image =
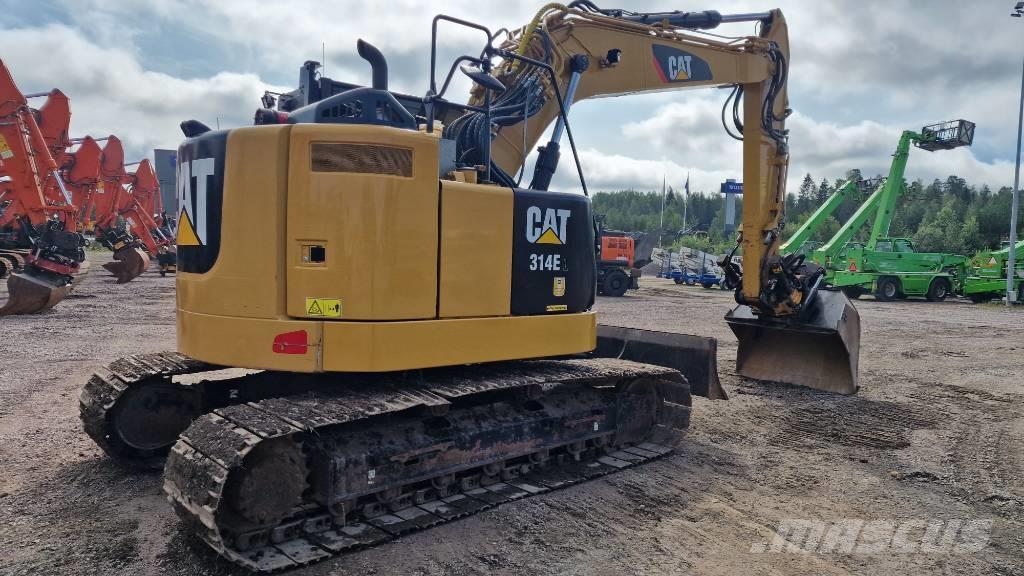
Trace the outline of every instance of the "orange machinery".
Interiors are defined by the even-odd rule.
[[[29,107],[26,96],[19,90],[5,65],[0,61],[0,253],[4,268],[11,273],[8,283],[8,300],[0,309],[0,315],[35,313],[51,308],[69,293],[85,259],[84,238],[78,232],[69,193],[63,185],[58,166],[51,153],[50,144],[59,149],[60,129],[48,143],[38,121],[52,118],[48,113],[59,110],[61,93],[50,93],[47,103],[38,111]]]
[[[141,239],[129,231],[126,220],[121,215],[120,208],[128,203],[127,196],[130,192],[124,187],[131,183],[131,176],[125,171],[123,145],[117,136],[108,136],[103,148],[100,164],[100,178],[96,186],[93,201],[96,217],[94,229],[97,241],[114,252],[114,260],[103,265],[105,269],[114,274],[119,284],[128,282],[143,273],[149,265],[150,258]]]

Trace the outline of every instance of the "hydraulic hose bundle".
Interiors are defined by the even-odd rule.
[[[488,138],[492,139],[497,130],[526,121],[540,111],[546,103],[545,86],[540,73],[534,69],[518,74],[512,84],[493,102],[491,126],[487,126],[486,115],[479,112],[468,113],[460,117],[445,128],[444,137],[456,140],[457,161],[462,165],[479,165],[483,163],[483,150]],[[491,161],[491,178],[502,186],[513,187],[517,184],[515,179]],[[550,62],[550,51],[548,47],[545,55],[546,61]]]

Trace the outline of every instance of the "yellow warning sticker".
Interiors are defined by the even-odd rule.
[[[566,287],[566,277],[555,277],[553,285],[553,296],[558,297],[562,297],[565,295]]]
[[[318,298],[305,298],[305,307],[307,316],[326,317],[342,317],[342,305],[340,299]]]
[[[0,159],[9,159],[14,157],[14,154],[4,137],[0,134]]]
[[[557,305],[550,305],[546,306],[546,311],[549,312],[567,311],[567,305],[563,304]]]

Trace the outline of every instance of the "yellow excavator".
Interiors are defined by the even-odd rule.
[[[707,86],[731,87],[724,122],[742,142],[746,198],[739,242],[743,270],[728,257],[722,263],[736,282],[738,306],[726,317],[740,341],[737,369],[743,375],[849,393],[855,391],[859,330],[857,313],[842,294],[819,290],[822,272],[806,262],[777,255],[787,163],[787,27],[780,11],[732,15],[708,12],[641,13],[602,9],[587,0],[544,7],[528,26],[499,35],[480,25],[443,15],[433,20],[430,88],[422,98],[390,92],[384,55],[362,40],[357,48],[373,69],[372,86],[345,84],[316,76],[316,63],[306,63],[296,92],[266,96],[253,126],[214,131],[196,120],[181,124],[187,138],[178,151],[177,352],[130,356],[94,373],[81,394],[81,414],[86,432],[112,457],[141,466],[164,466],[164,491],[187,528],[232,562],[260,572],[285,569],[390,539],[499,504],[644,463],[669,453],[675,430],[688,427],[692,393],[723,399],[715,368],[715,341],[711,338],[599,326],[594,308],[599,241],[567,114],[573,102],[596,96]],[[480,33],[482,52],[458,57],[440,83],[436,73],[438,33],[459,25]],[[570,143],[583,195],[548,191],[563,134]],[[523,188],[515,175],[552,121],[554,135],[539,151],[531,185]],[[473,80],[473,95],[465,105],[444,98],[452,79],[459,70]],[[758,26],[757,36],[729,38],[700,31],[736,21]]]

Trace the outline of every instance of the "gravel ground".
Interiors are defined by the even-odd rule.
[[[730,401],[696,400],[691,428],[672,457],[561,491],[529,498],[378,547],[291,572],[296,575],[359,574],[544,575],[691,574],[860,574],[1024,574],[1024,313],[959,302],[856,303],[862,319],[861,393],[850,398],[748,381],[734,375],[735,340],[722,320],[732,298],[726,293],[646,278],[640,290],[618,299],[600,299],[598,306],[603,323],[714,336],[719,339],[719,370]],[[134,473],[108,460],[79,429],[77,397],[93,367],[130,353],[158,351],[174,347],[174,281],[152,272],[120,287],[94,262],[93,271],[71,298],[43,316],[0,318],[0,574],[230,574],[236,571],[183,532],[160,492],[159,475]],[[785,553],[770,547],[778,521],[793,518],[836,522],[844,519],[992,521],[987,545],[968,550]],[[923,526],[907,538],[921,540]]]

